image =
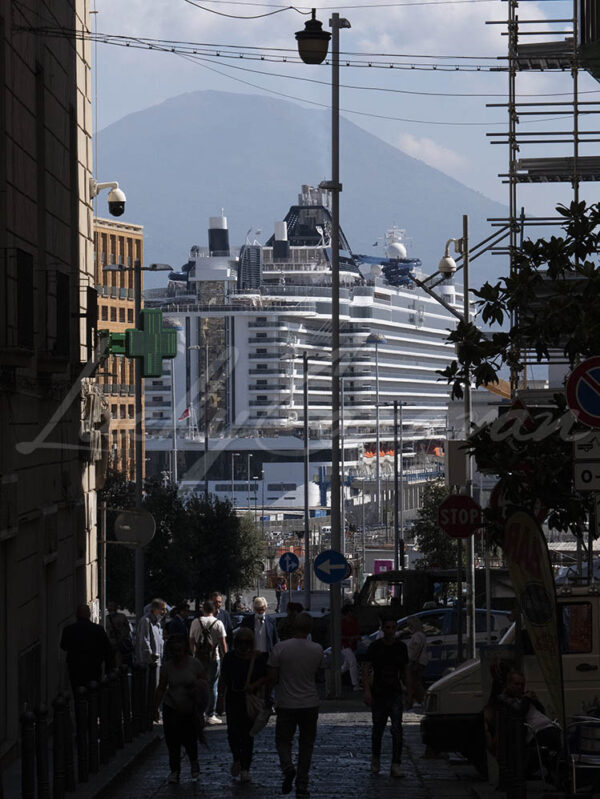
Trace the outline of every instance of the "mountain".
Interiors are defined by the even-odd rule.
[[[144,225],[146,262],[170,263],[176,269],[186,261],[191,245],[206,246],[208,219],[224,210],[228,219],[231,245],[243,244],[248,228],[261,228],[260,242],[271,236],[274,221],[283,219],[290,205],[295,204],[301,184],[317,185],[321,180],[330,178],[330,112],[308,109],[287,101],[262,96],[209,91],[182,94],[125,117],[101,131],[98,138],[99,165],[96,173],[99,180],[118,180],[127,196],[126,213],[120,220]],[[481,241],[491,233],[486,217],[506,217],[507,209],[441,172],[409,156],[343,118],[340,125],[341,225],[354,252],[376,255],[373,245],[393,223],[406,230],[409,241],[409,255],[421,258],[425,271],[435,271],[447,238],[462,236],[462,213],[470,214],[470,242]],[[473,265],[472,286],[497,275],[499,260],[488,255]],[[146,280],[146,285],[160,285],[166,276],[157,274]],[[107,216],[102,195],[97,202],[98,216]]]

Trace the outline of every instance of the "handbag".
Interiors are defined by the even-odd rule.
[[[253,723],[249,733],[251,737],[257,735],[268,723],[272,710],[269,704],[265,704],[265,693],[263,688],[257,693],[251,693],[247,692],[253,669],[255,658],[255,654],[253,654],[249,665],[247,677],[244,688],[246,692],[245,698],[246,712],[249,718]]]

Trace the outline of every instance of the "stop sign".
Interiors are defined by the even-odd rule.
[[[482,524],[480,507],[470,496],[456,495],[451,495],[442,502],[438,511],[438,524],[445,533],[454,538],[466,538],[472,535]]]

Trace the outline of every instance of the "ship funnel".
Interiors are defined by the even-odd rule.
[[[285,221],[276,221],[274,224],[274,235],[273,256],[274,260],[280,260],[289,258],[290,250],[290,246],[288,241],[287,224]]]
[[[209,251],[211,255],[230,256],[229,240],[227,224],[227,218],[223,215],[215,217],[210,217],[208,233]]]

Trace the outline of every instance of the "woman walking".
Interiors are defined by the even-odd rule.
[[[164,735],[169,754],[170,775],[167,781],[171,784],[178,784],[180,776],[181,747],[184,747],[190,762],[192,780],[197,780],[199,776],[198,749],[198,718],[202,720],[207,700],[207,685],[204,670],[200,662],[190,656],[186,639],[182,636],[173,636],[170,640],[170,659],[163,661],[156,696],[157,709],[162,701]]]
[[[233,649],[225,655],[223,659],[219,684],[217,707],[218,712],[222,713],[224,705],[226,710],[228,742],[233,758],[230,774],[235,777],[239,776],[242,783],[249,782],[254,740],[250,734],[255,718],[248,713],[246,696],[251,695],[259,696],[264,701],[264,687],[267,671],[267,653],[254,652],[254,635],[251,629],[240,627],[234,638]]]
[[[407,621],[407,626],[412,636],[407,643],[409,662],[407,673],[407,709],[421,711],[425,691],[423,683],[423,678],[426,666],[428,662],[427,639],[420,619],[416,616],[410,616]]]

